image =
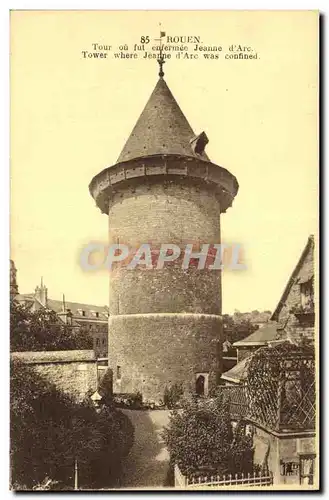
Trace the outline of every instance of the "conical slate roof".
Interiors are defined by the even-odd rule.
[[[205,160],[210,160],[204,151],[199,154],[195,152],[190,142],[196,136],[168,87],[164,79],[160,78],[123,149],[118,159],[118,163],[126,161],[143,156],[162,154],[171,154],[184,155],[199,158]]]

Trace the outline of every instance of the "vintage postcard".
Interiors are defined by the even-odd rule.
[[[10,309],[11,418],[10,489],[15,490],[165,490],[319,490],[319,378],[318,285],[319,67],[319,15],[318,11],[12,11],[11,16],[11,216]]]

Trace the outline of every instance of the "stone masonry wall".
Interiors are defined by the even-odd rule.
[[[52,352],[29,352],[13,353],[11,358],[19,360],[29,365],[39,374],[44,378],[55,385],[58,389],[72,396],[77,400],[82,400],[89,391],[94,392],[97,388],[97,366],[93,351],[60,351]]]
[[[180,263],[165,264],[164,270],[129,270],[120,266],[110,273],[109,366],[115,371],[117,366],[121,366],[122,378],[118,381],[114,378],[114,392],[142,392],[144,399],[159,401],[163,396],[165,387],[181,381],[186,390],[195,390],[195,373],[209,373],[209,389],[214,386],[221,359],[217,340],[221,339],[221,272],[217,270],[197,270],[195,266],[183,271]],[[136,185],[134,189],[126,188],[116,193],[109,209],[109,228],[110,242],[118,242],[137,248],[144,242],[159,248],[162,243],[173,243],[185,248],[186,243],[220,243],[220,205],[218,197],[211,189],[177,181],[171,182],[161,179],[161,183],[153,181],[150,185]]]
[[[314,269],[314,259],[312,245],[308,253],[298,274],[297,275],[278,317],[278,322],[281,324],[286,324],[285,330],[289,332],[289,336],[294,340],[299,340],[304,337],[311,339],[314,339],[314,328],[301,326],[297,319],[290,311],[293,307],[301,305],[301,292],[298,280],[310,276]]]
[[[78,400],[82,400],[89,391],[95,391],[97,387],[97,375],[96,362],[71,362],[67,363],[37,364],[32,365],[36,372],[53,384],[62,391],[71,395]]]
[[[142,315],[111,316],[109,326],[109,366],[113,367],[114,377],[114,392],[142,392],[144,401],[152,401],[159,402],[163,399],[164,391],[175,383],[181,384],[186,392],[195,392],[196,373],[209,373],[209,390],[213,389],[216,385],[221,356],[221,345],[218,341],[221,324],[221,319],[217,316],[213,316],[189,314],[154,314]],[[119,365],[121,378],[117,378],[117,369]]]

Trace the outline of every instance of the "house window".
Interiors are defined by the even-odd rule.
[[[121,366],[117,366],[117,380],[120,380],[121,378]]]
[[[314,305],[313,307],[314,295],[313,278],[308,281],[304,283],[301,283],[300,287],[301,297],[301,304],[303,308],[303,309],[313,311]]]
[[[315,462],[315,454],[301,454],[300,457],[300,484],[312,485],[314,484]]]
[[[295,462],[284,462],[283,459],[280,463],[281,473],[282,476],[293,476],[297,475],[298,477],[299,469],[299,463]]]
[[[98,348],[100,344],[100,340],[98,337],[96,340],[96,345]]]

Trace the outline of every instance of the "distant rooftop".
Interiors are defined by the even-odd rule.
[[[248,363],[251,358],[251,356],[244,359],[238,363],[236,365],[226,372],[224,372],[221,376],[222,379],[230,382],[239,383],[246,379],[248,367]]]
[[[261,327],[243,340],[235,342],[233,345],[235,347],[258,346],[266,345],[267,342],[275,340],[277,338],[279,325],[277,322],[271,321]]]
[[[89,304],[65,301],[65,309],[71,311],[73,315],[77,318],[79,317],[87,319],[97,319],[107,321],[108,317],[108,310],[107,306],[100,306]],[[32,306],[35,300],[38,300],[33,292],[28,294],[20,294],[15,297],[18,302],[22,302],[27,305]],[[47,307],[57,313],[63,312],[63,301],[47,298]]]
[[[85,317],[96,317],[100,319],[107,320],[108,318],[108,310],[106,306],[99,306],[81,303],[69,302],[65,300],[65,304],[66,310],[69,308],[74,316],[79,316],[83,317],[83,312],[85,312]],[[58,313],[60,313],[63,309],[63,301],[58,300],[48,299],[47,304],[49,308]],[[95,314],[98,313],[98,316]]]

